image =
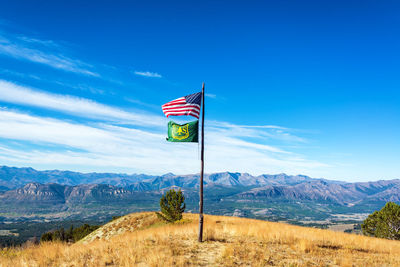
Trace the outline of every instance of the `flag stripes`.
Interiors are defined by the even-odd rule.
[[[162,104],[162,109],[165,115],[168,117],[171,115],[176,116],[186,115],[190,115],[197,118],[198,119],[200,115],[201,101],[201,95],[202,93],[200,92],[173,100],[163,105]]]

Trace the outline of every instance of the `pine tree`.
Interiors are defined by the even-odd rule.
[[[182,219],[182,214],[186,207],[185,202],[184,204],[185,198],[181,190],[177,191],[173,189],[172,189],[165,193],[166,194],[161,197],[160,202],[160,206],[161,212],[156,212],[157,216],[161,219],[168,222],[174,222],[179,220]]]
[[[380,211],[376,211],[370,215],[366,218],[361,226],[364,235],[373,236],[381,238],[391,239],[396,240],[400,240],[400,206],[392,202],[388,202]]]
[[[71,242],[75,241],[73,240],[73,236],[74,228],[72,224],[66,234],[66,240],[67,242],[71,241]]]
[[[60,230],[60,239],[61,241],[65,241],[65,232],[64,227],[61,227]]]

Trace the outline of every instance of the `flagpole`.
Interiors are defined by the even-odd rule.
[[[203,214],[203,186],[204,166],[204,123],[205,107],[204,98],[205,100],[204,91],[205,85],[203,81],[202,88],[202,103],[201,101],[202,107],[202,114],[201,135],[201,167],[200,176],[199,203],[199,229],[198,242],[202,242],[203,240],[203,221],[204,223]]]

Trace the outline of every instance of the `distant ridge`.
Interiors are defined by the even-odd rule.
[[[93,184],[108,184],[118,186],[126,186],[144,179],[148,179],[155,176],[140,174],[132,174],[134,175],[111,173],[84,173],[68,171],[52,170],[38,171],[32,168],[18,168],[16,167],[0,166],[0,187],[5,187],[9,189],[14,189],[23,186],[28,183],[56,183],[66,185]]]
[[[2,166],[0,170],[0,200],[4,202],[33,202],[58,204],[71,203],[122,201],[134,200],[143,197],[145,193],[159,194],[170,188],[182,188],[189,199],[196,199],[199,175],[175,175],[171,173],[159,176],[155,176],[140,174],[86,173],[52,170],[54,171],[37,171],[31,168],[17,168]],[[214,201],[219,201],[223,198],[233,200],[243,200],[256,201],[270,199],[301,201],[310,201],[318,203],[332,203],[340,205],[351,205],[372,202],[400,201],[400,180],[384,180],[372,182],[352,183],[311,178],[303,175],[290,175],[282,174],[253,176],[247,173],[223,172],[205,175],[205,183],[207,192],[213,197]],[[226,187],[230,193],[222,195]]]
[[[0,200],[3,204],[8,202],[13,203],[17,202],[22,203],[50,204],[54,205],[61,204],[86,203],[116,202],[136,199],[142,197],[144,193],[140,192],[136,192],[116,186],[101,184],[88,184],[72,186],[53,183],[44,184],[36,183],[29,183],[20,188],[3,192],[0,196]]]
[[[68,171],[52,170],[38,171],[32,168],[21,168],[4,166],[0,166],[0,189],[15,189],[23,186],[28,183],[54,183],[66,185],[95,184],[107,184],[122,187],[132,186],[132,188],[146,188],[146,190],[154,190],[173,185],[184,187],[194,187],[198,186],[199,174],[177,175],[170,173],[158,176],[142,174],[100,173],[84,173]],[[253,176],[247,173],[229,172],[223,172],[219,173],[205,174],[205,184],[218,184],[230,186],[238,185],[243,186],[289,185],[294,185],[305,181],[322,180],[332,183],[344,183],[344,182],[321,179],[314,179],[304,175],[287,175],[283,173],[274,175],[265,174],[257,176]]]

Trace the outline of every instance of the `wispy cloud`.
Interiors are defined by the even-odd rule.
[[[72,168],[78,170],[87,169],[89,165],[96,170],[113,170],[117,171],[122,168],[133,172],[140,172],[160,174],[171,171],[177,173],[192,173],[198,170],[197,145],[191,144],[172,144],[165,141],[165,134],[163,129],[151,132],[147,130],[130,128],[104,123],[100,123],[88,125],[72,122],[67,122],[52,118],[40,117],[6,109],[0,109],[0,140],[3,139],[0,146],[0,157],[4,163],[33,165],[47,164],[47,166],[64,166],[72,164]],[[314,161],[308,160],[299,155],[294,154],[269,145],[243,140],[232,132],[216,132],[206,128],[206,172],[213,172],[226,170],[248,172],[255,174],[269,172],[307,173],[312,169],[323,168],[327,165]],[[16,140],[35,143],[34,149],[20,149],[7,147],[4,140]],[[41,148],[41,144],[55,144],[59,149],[49,149]]]
[[[0,74],[3,74],[7,76],[12,76],[13,79],[21,79],[19,78],[25,79],[29,79],[37,81],[41,81],[47,83],[55,85],[59,85],[63,87],[66,87],[79,90],[80,91],[90,92],[91,94],[98,95],[104,95],[107,93],[113,92],[111,90],[107,89],[99,89],[101,88],[91,86],[85,83],[76,83],[64,81],[62,81],[54,79],[44,78],[34,74],[23,72],[25,73],[13,71],[8,69],[1,69],[0,67]]]
[[[21,35],[19,35],[15,38],[26,43],[29,43],[38,45],[46,47],[55,48],[61,48],[61,46],[55,42],[51,40],[41,40],[36,38],[32,38],[27,36]]]
[[[234,136],[239,137],[259,138],[271,140],[271,139],[283,141],[293,143],[307,143],[307,140],[305,138],[292,134],[292,130],[285,127],[274,125],[238,125],[226,122],[208,121],[208,127],[210,127],[212,131],[220,132],[222,134],[226,134],[228,133]]]
[[[14,58],[19,60],[23,60],[45,65],[56,69],[90,76],[99,77],[100,75],[92,70],[94,66],[76,59],[74,59],[63,54],[53,48],[57,48],[59,51],[60,46],[53,41],[49,40],[41,40],[24,36],[15,36],[7,35],[0,33],[0,54]]]
[[[35,80],[41,80],[43,79],[38,76],[30,73],[23,73],[14,71],[7,69],[0,69],[0,74],[10,75],[17,78],[29,78]]]
[[[214,94],[206,93],[205,96],[211,98],[215,99],[217,96]]]
[[[160,106],[158,105],[157,105],[146,103],[137,99],[130,98],[128,97],[123,98],[127,101],[131,103],[145,107],[152,108],[152,109],[156,109],[160,110]]]
[[[100,120],[110,120],[115,122],[131,124],[136,124],[146,126],[156,126],[163,125],[164,121],[161,116],[152,115],[141,112],[128,112],[117,108],[102,104],[96,102],[88,99],[65,95],[54,94],[37,90],[27,87],[18,85],[14,83],[2,80],[0,80],[0,101],[16,104],[39,107],[54,110],[87,118],[92,118]]]
[[[84,98],[68,95],[50,93],[4,80],[0,80],[0,102],[16,105],[31,106],[69,114],[68,121],[25,113],[7,108],[0,108],[0,158],[3,164],[18,165],[43,166],[58,168],[63,165],[75,170],[119,171],[122,169],[127,171],[159,174],[171,171],[175,173],[192,173],[198,170],[198,146],[194,144],[172,144],[165,141],[165,124],[166,120],[163,116],[137,110],[131,112]],[[301,173],[308,173],[312,170],[326,168],[326,165],[285,149],[269,140],[278,140],[283,143],[291,143],[302,142],[302,138],[290,134],[290,129],[273,125],[236,125],[228,122],[206,121],[206,172],[229,171],[249,172],[256,174],[276,172]],[[8,146],[11,142],[20,142],[21,146]],[[26,142],[33,145],[25,148],[20,147]],[[50,144],[53,149],[48,149]]]
[[[147,72],[139,71],[134,71],[134,74],[140,76],[155,78],[162,78],[162,75],[158,74],[158,73],[146,71]]]

